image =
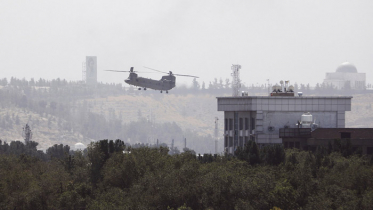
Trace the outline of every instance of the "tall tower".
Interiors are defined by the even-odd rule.
[[[218,152],[218,147],[219,133],[219,129],[218,131],[219,127],[218,124],[219,118],[217,117],[215,117],[215,130],[214,134],[215,140],[215,154],[219,153]]]
[[[232,92],[233,90],[232,96],[238,96],[239,94],[239,90],[241,86],[240,76],[239,71],[241,69],[241,65],[232,65],[231,69],[232,71],[231,76],[232,74]]]
[[[86,69],[86,84],[89,85],[96,85],[97,81],[97,57],[95,56],[86,56],[86,65],[85,63]]]

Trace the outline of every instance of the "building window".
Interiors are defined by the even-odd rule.
[[[300,149],[300,142],[295,142],[295,148]]]
[[[233,119],[229,119],[229,130],[233,130]]]
[[[289,148],[294,148],[294,142],[289,142]]]
[[[351,133],[349,132],[341,132],[341,139],[351,139]]]
[[[224,143],[224,147],[228,147],[228,137],[226,135]]]
[[[239,146],[242,147],[244,146],[243,139],[242,135],[240,138],[239,136]]]
[[[251,130],[254,130],[255,128],[255,118],[251,118]]]
[[[239,118],[239,130],[243,130],[243,118]]]
[[[228,119],[226,117],[225,122],[225,129],[227,132],[228,128]]]
[[[233,145],[233,137],[229,137],[229,147],[232,147]]]
[[[284,148],[288,148],[288,142],[284,142]]]
[[[248,143],[249,139],[248,135],[247,137],[246,135],[244,138],[244,145],[246,145]]]
[[[373,147],[367,147],[367,155],[372,155],[373,153]]]
[[[245,118],[245,130],[249,130],[249,119],[247,118]]]

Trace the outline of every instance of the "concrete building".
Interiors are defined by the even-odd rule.
[[[326,77],[324,80],[324,85],[331,86],[338,89],[350,89],[361,90],[365,89],[366,85],[366,74],[364,73],[359,73],[357,72],[357,68],[352,64],[348,62],[347,62],[340,64],[336,70],[336,72],[328,73],[326,73]]]
[[[329,144],[334,144],[334,141],[337,140],[345,141],[349,140],[354,151],[361,150],[362,154],[373,155],[373,128],[318,128],[312,131],[310,128],[281,128],[279,136],[281,137],[285,148],[297,148],[303,150],[308,150],[315,151],[317,147],[321,146],[328,149]]]
[[[310,112],[313,116],[313,118],[318,126],[324,128],[345,128],[345,111],[351,111],[351,97],[316,97],[282,96],[241,96],[239,97],[217,97],[217,101],[218,111],[224,111],[224,145],[225,151],[232,154],[238,146],[243,146],[249,139],[253,139],[259,144],[265,144],[282,143],[282,139],[279,136],[279,128],[295,128],[303,113]]]
[[[95,56],[86,56],[86,84],[88,85],[95,86],[97,83],[97,57]]]

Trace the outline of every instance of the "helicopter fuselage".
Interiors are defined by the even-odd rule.
[[[141,77],[137,77],[139,76],[135,73],[130,73],[129,78],[125,80],[124,79],[125,83],[139,87],[146,88],[155,89],[153,90],[167,91],[175,87],[175,85],[176,77],[172,75],[164,76],[159,80],[157,80]]]

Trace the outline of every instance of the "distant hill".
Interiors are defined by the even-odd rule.
[[[86,144],[94,140],[118,138],[131,143],[155,143],[157,139],[169,145],[174,138],[175,144],[180,150],[184,145],[184,137],[188,141],[187,146],[199,152],[213,152],[214,148],[213,138],[215,117],[220,118],[219,129],[221,138],[222,134],[224,113],[217,111],[217,103],[216,96],[229,95],[228,86],[222,88],[213,84],[207,89],[189,88],[183,87],[174,89],[168,94],[162,94],[157,91],[138,91],[133,88],[126,89],[119,84],[99,84],[94,88],[78,82],[69,82],[59,79],[48,81],[42,79],[29,81],[12,78],[9,83],[4,79],[0,80],[0,139],[7,141],[22,139],[22,129],[28,122],[34,134],[34,140],[39,142],[39,148],[45,149],[55,144],[67,144],[71,146],[78,142]],[[352,111],[346,113],[346,127],[373,127],[373,112],[372,108],[373,93],[355,94],[352,100]],[[268,90],[253,88],[249,89],[249,95],[265,95]],[[222,138],[219,143],[219,151],[222,151]],[[314,91],[305,95],[319,95]]]
[[[373,94],[360,94],[358,95],[354,95],[352,99],[352,105],[351,110],[350,112],[346,112],[346,127],[363,128],[373,128]]]
[[[34,112],[16,107],[12,107],[10,108],[0,108],[0,139],[4,141],[9,142],[14,140],[18,140],[23,141],[22,132],[24,126],[28,123],[31,127],[33,134],[33,140],[39,143],[38,149],[46,150],[49,147],[55,144],[61,144],[73,146],[76,142],[81,142],[87,145],[93,140],[86,137],[84,138],[80,133],[72,131],[73,132],[68,132],[64,130],[59,128],[58,124],[64,124],[69,123],[56,117],[51,115],[41,115]]]
[[[103,114],[108,118],[114,113],[116,117],[120,116],[123,122],[128,123],[132,121],[137,121],[139,117],[144,117],[148,120],[152,120],[157,123],[174,122],[184,129],[189,129],[201,134],[206,135],[208,134],[213,135],[214,131],[214,121],[216,116],[221,120],[220,125],[220,131],[222,131],[223,125],[223,118],[224,112],[217,112],[217,101],[215,96],[209,94],[199,95],[187,95],[167,94],[153,93],[155,94],[140,95],[131,95],[111,96],[104,98],[97,98],[85,100],[89,105],[90,110],[96,113]]]

